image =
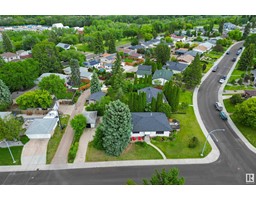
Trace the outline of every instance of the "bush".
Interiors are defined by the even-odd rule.
[[[199,142],[198,138],[194,136],[195,137],[192,137],[189,141],[189,148],[195,148],[199,143]]]
[[[102,124],[101,124],[97,127],[96,132],[92,143],[93,145],[93,147],[99,150],[104,150],[102,143],[103,143],[103,139],[102,141],[103,135]]]
[[[68,161],[69,163],[73,163],[76,156],[77,150],[78,150],[79,142],[75,142],[70,148],[68,156]]]
[[[135,73],[133,72],[127,72],[126,75],[127,78],[134,78]]]
[[[243,81],[243,80],[244,79],[240,78],[237,83],[240,85],[242,85]]]
[[[234,79],[230,82],[232,85],[236,85],[237,83],[235,79]]]
[[[231,104],[235,105],[243,102],[243,100],[241,94],[234,94],[230,99]]]

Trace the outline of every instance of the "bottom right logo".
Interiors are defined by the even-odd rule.
[[[255,178],[254,173],[247,173],[246,176],[246,183],[252,184],[256,183],[255,182],[254,176]]]

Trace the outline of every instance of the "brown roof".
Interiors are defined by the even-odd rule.
[[[176,59],[179,61],[186,62],[187,63],[191,63],[194,59],[194,57],[190,55],[184,55],[180,56]]]
[[[207,47],[203,46],[204,45],[200,45],[194,48],[194,49],[202,51],[207,51]]]
[[[245,94],[248,94],[250,96],[256,96],[256,90],[245,90]]]
[[[136,53],[132,53],[130,56],[134,57],[138,57],[137,58],[143,55]]]
[[[101,55],[103,56],[101,57],[107,57],[111,55],[112,54],[105,53]]]
[[[183,36],[178,36],[174,34],[171,34],[171,37],[173,38],[182,39],[186,37]]]
[[[9,52],[7,52],[0,55],[3,57],[10,58],[18,55],[14,54],[16,53]]]

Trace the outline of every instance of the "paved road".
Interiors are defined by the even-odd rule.
[[[233,64],[231,60],[235,55],[236,51],[241,45],[238,44],[233,47],[229,56],[225,56],[219,63],[220,67],[216,73],[212,73],[201,86],[198,95],[198,99],[199,111],[206,127],[208,131],[218,128],[225,128],[226,132],[214,133],[218,140],[216,144],[220,150],[221,154],[219,158],[216,162],[210,164],[182,165],[173,165],[168,167],[177,167],[180,169],[181,175],[185,177],[186,184],[231,184],[246,184],[245,179],[246,173],[256,173],[256,155],[251,152],[242,142],[229,126],[228,124],[220,119],[217,112],[214,108],[214,103],[218,98],[218,90],[220,86],[218,82],[221,75],[226,75]],[[82,169],[47,171],[0,173],[0,183],[3,184],[95,184],[93,185],[99,184],[103,185],[112,184],[125,184],[130,177],[139,183],[144,178],[149,178],[155,169],[168,168],[167,166],[140,166],[136,167],[114,167],[104,168]]]

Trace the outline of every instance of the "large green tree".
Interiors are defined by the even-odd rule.
[[[22,46],[24,50],[29,50],[33,48],[36,44],[40,42],[39,38],[33,35],[25,35],[22,39]]]
[[[250,98],[242,103],[235,106],[235,111],[233,114],[234,118],[240,123],[244,125],[249,127],[256,128],[256,99],[254,98]]]
[[[79,63],[77,59],[72,59],[70,60],[71,76],[71,80],[73,84],[73,85],[78,86],[80,86],[81,82],[80,75],[80,68]]]
[[[246,39],[250,32],[251,25],[249,24],[251,23],[247,23],[244,30],[243,34],[242,39]]]
[[[176,112],[178,110],[180,95],[180,87],[179,87],[172,82],[173,81],[168,81],[165,85],[163,90],[166,98],[170,106],[171,106],[172,112]]]
[[[157,58],[157,62],[161,63],[163,66],[170,58],[170,49],[167,44],[161,43],[158,45],[157,46],[155,50],[156,58]]]
[[[250,44],[249,46],[245,48],[244,52],[242,53],[241,58],[238,65],[238,69],[241,70],[250,70],[253,65],[253,60],[255,53],[255,44]]]
[[[244,46],[247,47],[251,44],[255,44],[256,46],[256,34],[252,34],[248,36],[245,41]]]
[[[27,60],[16,62],[10,62],[6,63],[1,67],[0,68],[0,79],[2,79],[9,88],[11,92],[19,90],[22,90],[30,88],[34,86],[34,82],[37,77],[38,79],[39,73],[39,63],[33,59],[25,59]]]
[[[75,132],[75,134],[80,135],[84,132],[83,131],[86,127],[87,120],[85,116],[83,114],[79,114],[75,116],[71,121],[71,125],[73,129]]]
[[[15,48],[11,40],[6,32],[4,32],[2,33],[3,47],[5,52],[15,52]]]
[[[242,39],[242,32],[240,30],[236,29],[235,30],[229,31],[228,34],[229,37],[234,40],[239,41]]]
[[[111,35],[110,39],[109,37],[108,46],[108,53],[115,53],[116,52],[116,48],[115,41],[116,41],[114,36]]]
[[[197,54],[195,58],[191,64],[186,69],[183,74],[183,79],[185,83],[187,88],[193,88],[197,85],[200,84],[202,76],[202,68],[200,62],[200,58],[198,54]]]
[[[2,57],[0,55],[0,67],[1,67],[6,63]]]
[[[44,42],[37,43],[34,47],[32,51],[33,58],[39,62],[40,68],[40,73],[55,72],[61,72],[61,64],[59,59],[59,55],[56,47],[55,44],[47,41],[42,41]]]
[[[0,79],[0,111],[2,111],[6,109],[12,102],[11,94],[8,87],[6,86],[4,82]]]
[[[45,109],[50,107],[52,103],[52,98],[49,92],[45,90],[32,90],[34,91],[29,91],[23,94],[16,99],[16,101],[18,105],[21,109],[34,108],[41,108]]]
[[[93,40],[94,53],[97,54],[104,53],[104,49],[103,38],[100,32],[96,32],[96,33]]]
[[[39,83],[39,88],[43,90],[47,90],[49,93],[54,95],[58,98],[59,98],[64,94],[66,93],[65,80],[60,78],[59,76],[52,74],[51,75],[43,78]]]
[[[103,123],[102,121],[103,129],[103,145],[104,149],[107,154],[115,156],[119,156],[127,146],[129,144],[131,133],[132,128],[131,123],[131,114],[129,109],[128,106],[123,103],[119,100],[118,100],[111,102],[108,106],[103,117]]]
[[[101,91],[101,88],[98,76],[96,72],[94,70],[93,72],[91,82],[91,86],[90,88],[91,94]]]
[[[2,141],[4,139],[12,141],[12,140],[19,139],[20,134],[22,130],[22,123],[14,118],[13,116],[8,116],[4,119],[0,118],[0,141]]]
[[[219,26],[218,30],[221,35],[223,33],[223,29],[224,21],[222,19],[219,24]]]
[[[85,55],[78,51],[71,49],[67,51],[64,50],[60,52],[60,59],[63,61],[68,62],[72,59],[76,59],[78,60],[80,65],[83,65],[83,63],[86,59]]]

